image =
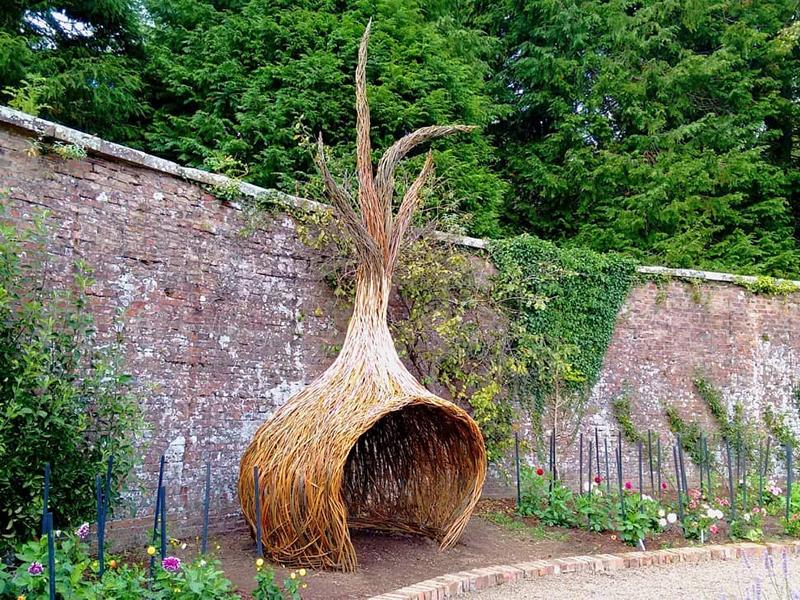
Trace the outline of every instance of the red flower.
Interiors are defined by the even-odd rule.
[[[632,483],[630,481],[626,481],[624,485],[624,486],[626,490],[630,490],[633,489]]]
[[[662,482],[661,484],[661,488],[662,490],[666,490],[667,488],[668,487],[666,482]]]
[[[542,476],[544,475],[544,471],[543,468],[540,467],[536,469],[536,473],[538,476]]]
[[[601,476],[600,475],[596,475],[594,478],[594,482],[597,484],[600,484],[602,480]]]

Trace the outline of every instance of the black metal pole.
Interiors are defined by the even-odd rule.
[[[624,519],[626,514],[623,486],[623,477],[622,472],[623,468],[622,463],[622,440],[621,433],[618,437],[617,452],[617,463],[618,485],[620,498],[621,514]]]
[[[742,452],[742,480],[743,512],[747,512],[747,500],[748,496],[747,483],[747,459],[746,452]]]
[[[104,518],[103,513],[104,509],[103,488],[102,477],[98,474],[95,481],[97,510],[97,536],[99,577],[103,576],[105,567],[104,562]]]
[[[730,442],[726,442],[726,451],[728,471],[729,495],[731,507],[731,519],[736,521],[735,492],[733,482],[733,468]]]
[[[593,442],[590,438],[589,442],[588,463],[588,493],[591,497],[592,492],[593,478]]]
[[[161,511],[160,522],[161,551],[160,555],[162,560],[166,557],[167,535],[166,537],[166,517],[167,513],[166,506],[166,490],[165,486],[160,487],[161,500],[160,507]]]
[[[637,445],[638,455],[638,459],[639,473],[638,471],[639,479],[639,489],[640,501],[643,496],[643,457],[642,453],[643,449],[641,440],[639,440]]]
[[[662,479],[661,456],[662,455],[661,448],[660,435],[657,438],[657,477],[658,487],[659,499],[663,499]]]
[[[764,472],[763,468],[764,460],[764,447],[763,442],[759,441],[758,466],[758,505],[761,506],[763,505],[763,494]]]
[[[579,436],[579,477],[578,494],[582,494],[583,478],[583,457],[584,453],[583,442],[583,433],[581,432]]]
[[[202,532],[201,553],[206,555],[207,549],[209,518],[210,497],[211,475],[211,464],[209,460],[206,465],[206,479],[205,484],[204,507],[203,525]]]
[[[595,454],[597,474],[601,476],[602,470],[600,458],[600,453],[599,434],[598,427],[594,427],[594,440]]]
[[[705,488],[703,475],[704,469],[703,441],[703,434],[701,433],[697,441],[698,464],[699,480],[699,488],[702,497]]]
[[[604,438],[604,443],[605,465],[605,472],[607,493],[610,494],[610,477],[609,458],[608,441],[608,437],[607,432]],[[601,466],[598,463],[598,472]]]
[[[520,467],[519,444],[519,436],[517,432],[514,433],[515,443],[515,466],[516,482],[517,504],[517,509],[519,509],[521,505],[521,490]]]
[[[681,433],[676,434],[677,444],[677,449],[679,461],[679,471],[678,475],[681,479],[681,486],[684,492],[688,492],[688,484],[685,472],[684,457]]]
[[[791,444],[786,444],[786,451],[787,473],[786,510],[786,519],[789,520],[790,516],[793,476],[793,448]]]
[[[648,429],[648,458],[649,472],[651,488],[651,495],[655,498],[656,494],[655,489],[654,466],[653,461],[653,457],[652,430]]]
[[[56,600],[56,584],[55,561],[54,535],[53,530],[53,517],[52,512],[48,512],[45,517],[46,525],[47,542],[48,550],[48,576],[49,598],[51,600]]]
[[[51,471],[50,462],[45,463],[44,476],[43,503],[43,507],[41,528],[43,536],[46,532],[46,518],[48,511]]]
[[[676,483],[678,502],[679,519],[681,524],[681,528],[683,529],[684,520],[683,501],[682,481],[681,479],[680,464],[678,447],[677,444],[673,446],[673,457],[675,465],[676,475]]]
[[[156,501],[154,513],[154,522],[152,534],[152,544],[155,545],[158,538],[158,528],[161,510],[161,490],[163,485],[163,481],[165,461],[165,456],[162,454],[160,458],[160,462],[158,484],[156,491]],[[150,575],[152,578],[155,562],[155,556],[150,556]]]
[[[707,488],[709,499],[713,493],[712,487],[711,476],[711,460],[710,453],[708,449],[708,441],[706,436],[703,439],[704,454],[704,458],[706,465],[705,472],[706,470]]]

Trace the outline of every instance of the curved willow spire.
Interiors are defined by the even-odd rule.
[[[325,192],[354,244],[358,260],[354,307],[342,349],[332,365],[306,388],[293,396],[257,432],[241,460],[239,491],[243,512],[252,528],[259,519],[265,550],[276,560],[285,564],[355,569],[357,562],[349,531],[353,527],[422,534],[439,540],[443,549],[454,544],[462,532],[479,497],[486,470],[486,457],[482,434],[466,411],[428,391],[409,373],[396,352],[386,321],[392,274],[400,252],[401,243],[420,204],[421,191],[433,172],[433,157],[429,152],[421,172],[407,189],[394,215],[394,172],[399,162],[418,146],[433,139],[473,129],[462,125],[425,127],[400,139],[386,151],[373,174],[366,78],[366,67],[370,22],[359,45],[356,84],[358,201],[330,175],[321,136],[315,159],[325,184]],[[260,467],[259,490],[255,490],[253,467]],[[256,492],[259,496],[260,514],[256,514]]]

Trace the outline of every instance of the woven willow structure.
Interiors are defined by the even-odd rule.
[[[393,272],[404,235],[420,202],[420,193],[434,166],[429,152],[420,174],[406,191],[395,215],[393,205],[395,167],[411,150],[432,139],[472,129],[461,125],[425,127],[402,138],[388,149],[374,171],[371,160],[370,121],[365,75],[369,25],[360,44],[356,74],[358,214],[348,191],[336,183],[328,170],[320,137],[317,160],[329,198],[354,244],[358,259],[355,304],[341,352],[331,366],[306,388],[289,399],[257,432],[241,460],[239,492],[243,512],[252,529],[260,518],[264,549],[277,563],[352,571],[358,564],[348,528],[361,528],[420,534],[436,539],[444,549],[453,545],[461,534],[478,499],[487,468],[483,436],[467,412],[427,391],[408,371],[398,357],[387,323],[387,310]],[[258,465],[261,514],[255,514],[254,467]]]

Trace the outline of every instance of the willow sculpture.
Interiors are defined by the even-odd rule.
[[[306,388],[289,399],[257,432],[241,460],[239,492],[243,513],[254,532],[256,519],[260,519],[264,550],[278,563],[353,571],[358,564],[348,528],[361,528],[420,534],[439,540],[442,548],[451,547],[460,536],[479,497],[487,466],[482,434],[466,411],[426,390],[401,363],[387,325],[387,310],[393,272],[403,240],[420,201],[420,192],[433,171],[430,152],[419,175],[408,188],[394,214],[394,169],[410,151],[429,140],[472,129],[462,125],[425,127],[400,139],[382,156],[374,172],[371,160],[370,119],[366,91],[366,64],[369,24],[360,43],[356,76],[358,216],[348,190],[335,182],[327,167],[320,136],[316,160],[327,194],[357,253],[355,304],[342,350],[331,366]],[[259,500],[262,514],[255,514],[254,466],[259,466]]]

